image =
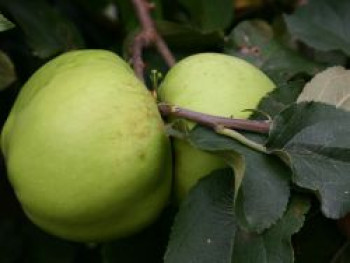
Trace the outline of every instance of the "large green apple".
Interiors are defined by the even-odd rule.
[[[184,107],[196,111],[225,117],[248,118],[251,113],[243,110],[256,108],[261,99],[269,92],[276,88],[274,84],[267,76],[254,66],[243,60],[235,57],[222,54],[207,53],[187,57],[181,61],[169,71],[159,89],[159,93],[160,99],[164,102]],[[185,142],[177,139],[173,141],[174,147],[174,164],[175,178],[174,182],[175,194],[178,200],[182,200],[190,189],[200,178],[214,170],[225,166],[224,162],[216,156],[195,149]],[[189,122],[190,129],[194,124]]]
[[[154,220],[168,201],[171,185],[171,163],[169,142],[156,103],[144,86],[134,75],[132,70],[121,58],[109,51],[97,50],[81,50],[64,54],[50,61],[36,72],[23,87],[4,126],[1,136],[1,147],[6,161],[9,179],[26,214],[32,221],[43,229],[57,236],[78,241],[98,241],[126,236],[139,230]]]

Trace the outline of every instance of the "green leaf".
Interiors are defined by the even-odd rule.
[[[340,218],[350,211],[350,142],[349,138],[350,130],[350,113],[322,103],[311,102],[307,103],[294,104],[280,113],[274,120],[267,145],[268,150],[280,156],[293,169],[293,175],[292,179],[294,183],[303,188],[313,191],[320,198],[323,213],[328,217],[333,218]]]
[[[288,209],[282,218],[273,226],[260,235],[254,233],[250,233],[242,229],[240,229],[236,232],[232,263],[290,263],[294,262],[294,258],[293,247],[291,241],[291,236],[300,230],[304,222],[305,215],[309,209],[309,202],[305,198],[295,197],[291,199]]]
[[[317,101],[336,106],[338,108],[350,111],[350,70],[347,70],[342,67],[332,67],[316,75],[304,88],[302,92],[298,98],[298,102],[307,101]]]
[[[15,71],[14,66],[11,60],[5,53],[0,50],[0,91],[6,88],[16,80],[16,75]]]
[[[233,7],[232,0],[219,0],[215,1],[199,0],[179,0],[179,3],[186,9],[190,16],[190,21],[193,26],[199,29],[203,32],[207,32],[220,31],[224,30],[228,26],[229,26],[233,18]]]
[[[289,187],[290,169],[286,166],[277,158],[255,151],[228,137],[220,136],[211,130],[198,126],[191,131],[189,137],[190,143],[194,145],[198,149],[212,152],[221,155],[235,171],[235,187],[237,198],[235,202],[235,212],[240,224],[249,229],[259,232],[269,227],[281,217],[286,208],[289,196]],[[251,134],[249,138],[259,142],[264,141],[265,137]],[[237,160],[238,153],[241,157]]]
[[[325,51],[317,50],[311,47],[304,45],[300,45],[299,41],[289,32],[285,19],[283,14],[276,17],[273,21],[273,25],[272,25],[274,29],[275,35],[278,41],[284,45],[289,47],[289,48],[298,52],[306,58],[322,65],[326,67],[333,66],[345,65],[347,60],[347,56],[342,52],[338,50],[336,51]]]
[[[244,21],[237,25],[229,35],[228,37],[228,41],[225,46],[225,53],[243,58],[269,74],[282,73],[290,77],[298,73],[303,72],[313,75],[324,67],[319,64],[309,61],[294,51],[284,46],[276,40],[272,27],[262,20],[252,20],[250,21]]]
[[[277,88],[265,96],[260,102],[257,109],[268,114],[269,116],[273,117],[289,106],[291,104],[295,102],[302,91],[306,81],[302,79],[286,80],[282,77],[283,78],[275,78],[274,81],[277,87]],[[261,119],[261,114],[253,114],[251,118],[257,119]]]
[[[285,20],[291,33],[296,37],[310,46],[323,51],[340,50],[350,56],[350,30],[349,26],[350,22],[350,16],[348,15],[350,11],[350,1],[346,0],[308,0],[307,4],[303,5],[296,10],[294,14],[290,15],[285,15]]]
[[[0,12],[0,32],[6,31],[15,27],[15,25],[2,14]]]
[[[231,253],[236,226],[234,218],[234,214],[232,206],[233,200],[233,175],[230,169],[215,171],[210,175],[200,180],[199,184],[191,190],[188,196],[182,204],[180,210],[175,219],[167,249],[164,259],[164,263],[173,263],[186,262],[197,263],[230,262]]]
[[[167,252],[165,255],[165,263],[191,262],[194,263],[211,263],[215,262],[226,263],[293,263],[293,249],[291,243],[291,236],[299,230],[303,224],[304,220],[304,214],[308,211],[309,205],[309,201],[299,197],[293,197],[288,207],[288,209],[281,219],[273,226],[265,231],[261,234],[250,232],[238,227],[233,210],[233,175],[230,169],[226,169],[216,171],[204,178],[192,189],[180,208],[180,210],[175,219],[168,246]]]
[[[47,58],[61,52],[83,47],[83,41],[79,33],[73,24],[59,13],[56,9],[52,8],[45,0],[33,0],[29,1],[25,0],[13,0],[9,1],[5,0],[0,0],[0,7],[10,13],[18,26],[24,33],[29,46],[33,49],[33,54],[41,58]]]
[[[156,23],[158,30],[165,40],[170,47],[180,48],[184,48],[192,50],[197,50],[206,48],[214,46],[223,43],[224,39],[224,33],[217,31],[206,33],[204,33],[199,30],[188,25],[180,24],[168,21],[163,20]]]

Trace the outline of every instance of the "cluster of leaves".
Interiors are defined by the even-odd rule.
[[[299,6],[302,1],[284,0],[267,1],[259,0],[216,0],[154,0],[156,8],[152,14],[158,29],[178,59],[197,52],[214,51],[240,57],[256,65],[274,80],[278,88],[260,103],[259,109],[273,117],[271,134],[261,135],[244,132],[246,138],[265,147],[265,152],[256,151],[239,142],[199,126],[186,135],[188,142],[199,149],[221,156],[228,163],[228,168],[216,171],[201,180],[191,192],[180,208],[168,207],[158,221],[142,232],[127,239],[101,244],[77,244],[58,239],[40,231],[25,218],[5,177],[5,167],[1,165],[0,189],[3,196],[0,202],[0,261],[5,263],[26,262],[141,262],[236,262],[277,263],[330,262],[337,263],[350,261],[350,246],[337,228],[337,220],[350,212],[350,142],[347,136],[350,132],[350,74],[345,68],[349,60],[350,33],[349,22],[350,2],[346,0],[309,0]],[[40,65],[57,54],[75,48],[100,48],[113,50],[128,59],[130,42],[140,28],[131,1],[119,0],[30,0],[0,0],[0,70],[0,117],[4,120],[20,86]],[[155,68],[164,72],[168,69],[155,51],[149,50],[144,54],[148,70]],[[251,118],[262,118],[257,113]]]

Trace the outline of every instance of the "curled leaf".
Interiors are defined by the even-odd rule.
[[[298,98],[297,102],[308,101],[317,101],[336,106],[337,108],[341,108],[346,110],[350,110],[350,70],[337,66],[339,67],[332,67],[318,74],[308,83],[307,83],[302,92]]]

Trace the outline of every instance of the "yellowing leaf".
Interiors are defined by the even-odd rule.
[[[327,104],[334,105],[338,108],[341,108],[346,110],[350,110],[350,71],[338,66],[339,67],[332,67],[318,74],[308,83],[307,83],[302,92],[298,98],[297,102],[308,101],[313,101],[322,102]]]

